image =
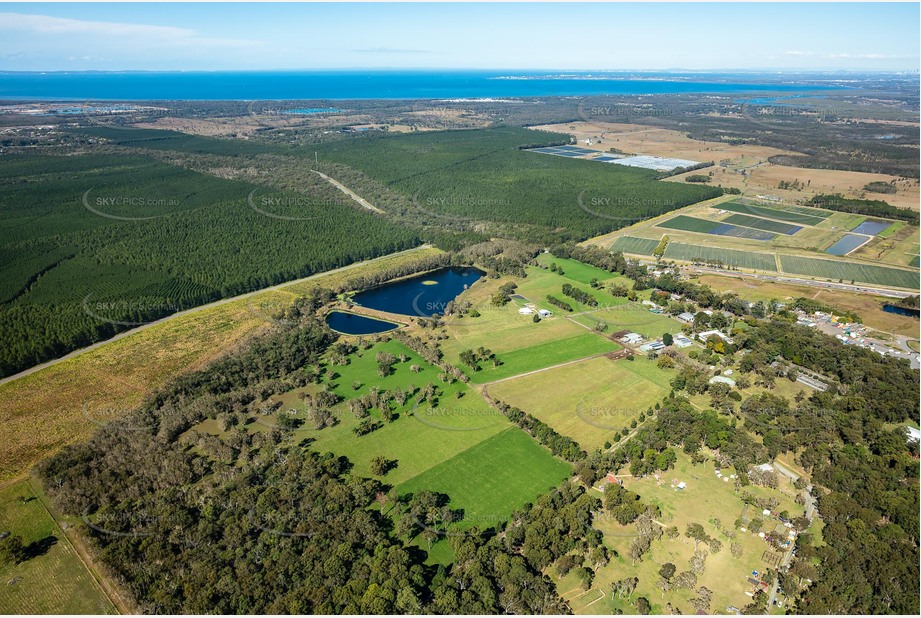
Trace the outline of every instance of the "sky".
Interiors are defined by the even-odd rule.
[[[919,3],[761,3],[461,4],[342,4],[284,4],[204,3],[198,4],[0,3],[0,71],[153,70],[159,71],[390,68],[586,70],[744,69],[811,70],[919,70]]]

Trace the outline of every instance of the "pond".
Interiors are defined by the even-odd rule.
[[[889,303],[885,303],[883,306],[883,311],[894,314],[918,318],[921,316],[921,311],[917,308],[909,308]]]
[[[351,299],[356,305],[397,314],[426,317],[436,314],[443,314],[448,303],[484,276],[484,272],[474,267],[450,267],[411,277],[358,293]]]
[[[878,234],[889,227],[892,223],[888,221],[884,221],[870,220],[868,219],[850,231],[854,233],[872,235]]]
[[[393,323],[375,319],[360,315],[339,311],[331,311],[326,317],[326,321],[329,327],[335,331],[348,335],[365,335],[386,332],[394,329],[399,326]]]
[[[853,234],[847,234],[825,250],[828,253],[834,255],[845,255],[863,244],[869,240],[869,238],[865,236]]]

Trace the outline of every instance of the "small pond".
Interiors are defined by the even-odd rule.
[[[883,304],[883,311],[894,314],[918,318],[921,314],[921,310],[914,308],[909,308],[887,303]]]
[[[355,314],[339,311],[331,311],[326,317],[326,322],[331,329],[338,332],[349,335],[365,335],[386,332],[394,329],[399,326],[393,323]]]
[[[484,276],[483,271],[472,267],[449,267],[404,279],[361,292],[355,295],[352,300],[357,305],[390,313],[414,316],[429,317],[435,314],[443,314],[448,303]]]

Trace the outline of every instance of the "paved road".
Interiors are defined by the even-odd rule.
[[[683,271],[726,276],[750,278],[764,281],[786,283],[828,289],[833,289],[896,298],[903,298],[918,294],[916,292],[905,291],[885,288],[876,288],[872,286],[821,281],[805,278],[781,275],[767,275],[722,269],[695,266],[691,267],[682,267]]]
[[[23,377],[100,347],[169,320],[254,296],[265,292],[279,290],[284,288],[328,275],[353,269],[357,267],[398,255],[419,251],[431,247],[426,244],[415,248],[389,254],[376,258],[359,262],[299,279],[290,281],[237,296],[216,301],[171,314],[165,317],[119,333],[108,339],[74,351],[62,357],[37,365],[13,375],[0,379],[0,385]]]

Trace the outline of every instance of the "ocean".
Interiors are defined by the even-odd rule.
[[[389,70],[339,71],[166,72],[0,72],[0,99],[13,100],[291,100],[299,99],[324,100],[502,98],[564,96],[720,93],[725,94],[759,93],[784,95],[841,89],[835,86],[804,82],[799,75],[796,82],[783,83],[776,74],[762,77],[752,74],[720,74],[584,72],[559,74],[529,71],[479,71]]]

